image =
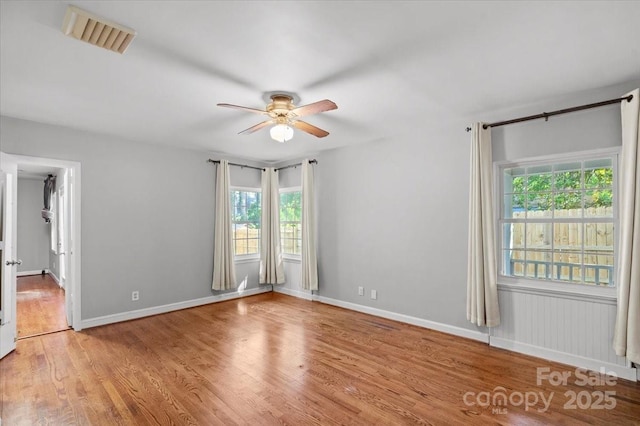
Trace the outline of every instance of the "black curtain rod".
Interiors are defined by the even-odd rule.
[[[266,169],[258,167],[248,165],[233,163],[230,162],[229,165],[241,167],[246,168],[244,167],[258,170],[263,171]],[[294,164],[274,169],[276,170],[274,171],[278,171],[302,165],[302,163],[296,163],[298,164]],[[218,160],[208,159],[208,162],[218,164],[220,163],[220,160]],[[314,159],[309,161],[310,164],[317,164],[317,160]]]
[[[484,130],[490,127],[495,127],[543,118],[547,121],[549,117],[578,111],[600,107],[621,102],[625,100],[629,102],[633,99],[633,95],[621,98],[617,98],[595,103],[578,106],[549,112],[544,112],[540,114],[533,115],[504,121],[486,124],[483,125]],[[472,130],[469,126],[466,129],[467,133]]]
[[[275,171],[278,171],[294,167],[300,166],[303,164],[301,163],[295,163],[297,164],[292,164],[287,166],[279,167],[281,168],[276,168]],[[317,160],[313,159],[311,160],[309,160],[309,164],[317,164]]]
[[[257,170],[263,171],[265,170],[264,168],[247,165],[242,164],[234,163],[229,162],[229,165],[236,166],[244,168],[249,168]],[[220,160],[216,160],[208,159],[208,162],[218,164],[220,163]]]

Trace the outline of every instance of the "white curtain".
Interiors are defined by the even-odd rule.
[[[213,279],[212,288],[215,290],[224,290],[231,289],[236,287],[236,281],[234,257],[230,192],[230,178],[228,161],[222,159],[217,168],[215,217],[214,228],[215,235],[214,246]]]
[[[262,178],[261,231],[260,269],[259,280],[260,284],[281,284],[285,282],[285,278],[282,255],[280,236],[280,223],[279,214],[280,200],[279,193],[278,174],[276,170],[272,168],[267,168],[262,171]]]
[[[308,159],[302,160],[302,209],[301,230],[302,234],[301,265],[302,271],[301,284],[303,289],[308,290],[318,290],[315,226],[314,183],[313,168]]]
[[[619,279],[617,283],[618,290],[617,313],[613,345],[617,356],[625,356],[634,363],[640,364],[640,146],[639,136],[640,108],[640,88],[624,96],[633,95],[631,102],[623,100],[621,104],[622,134],[622,150],[620,158],[619,178],[619,216],[620,222],[618,263]]]
[[[493,182],[492,177],[492,163],[491,132],[490,128],[483,129],[482,123],[474,123],[472,130],[472,140],[470,174],[469,227],[468,255],[467,298],[467,317],[469,321],[480,326],[494,327],[500,324],[497,288],[497,274],[492,193]]]

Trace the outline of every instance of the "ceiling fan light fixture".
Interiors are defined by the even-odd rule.
[[[273,140],[283,143],[292,139],[293,135],[293,129],[285,124],[277,124],[270,129],[270,135]]]

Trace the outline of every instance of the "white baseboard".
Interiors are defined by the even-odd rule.
[[[61,284],[59,278],[53,272],[49,271],[48,273],[56,283],[60,286],[61,286]]]
[[[308,300],[314,300],[314,296],[309,292],[301,290],[292,289],[276,285],[273,286],[273,291],[276,292]]]
[[[313,300],[332,305],[368,314],[393,320],[454,335],[479,341],[485,343],[489,343],[489,335],[478,331],[471,330],[410,316],[357,304],[314,295]]]
[[[566,353],[545,348],[496,337],[490,337],[490,344],[491,346],[517,352],[532,356],[598,372],[603,368],[608,372],[613,372],[618,377],[633,381],[637,381],[637,373],[636,368],[628,367]]]
[[[18,272],[16,274],[17,277],[35,275],[41,275],[42,273],[42,269],[39,270],[26,271],[22,271]],[[49,269],[44,269],[45,273],[45,274],[50,272]]]
[[[271,287],[266,288],[257,288],[246,290],[233,292],[175,303],[147,308],[115,314],[81,320],[82,329],[94,327],[116,323],[174,311],[198,306],[220,302],[264,293],[271,292]]]

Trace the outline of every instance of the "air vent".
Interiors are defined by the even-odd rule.
[[[125,52],[136,34],[134,30],[108,21],[74,6],[69,6],[65,16],[62,31],[67,35],[86,42],[121,54]]]

